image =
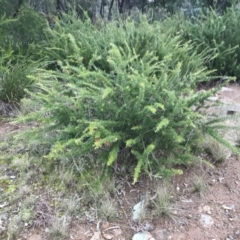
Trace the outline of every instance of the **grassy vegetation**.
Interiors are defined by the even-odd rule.
[[[205,181],[204,176],[194,176],[192,182],[192,191],[195,193],[199,193],[201,196],[206,189],[207,187],[206,179]]]
[[[20,128],[10,136],[0,136],[0,188],[2,211],[6,214],[14,213],[5,223],[6,229],[4,237],[14,240],[26,226],[43,228],[49,239],[63,239],[68,237],[71,224],[74,219],[84,219],[89,222],[112,221],[121,215],[118,196],[128,187],[132,187],[144,176],[154,181],[159,178],[168,178],[183,172],[183,166],[191,166],[200,162],[206,162],[199,153],[206,151],[218,162],[225,161],[231,150],[240,153],[238,149],[223,138],[223,130],[233,129],[238,130],[238,126],[225,126],[224,121],[232,116],[222,118],[214,116],[205,116],[203,109],[208,107],[208,98],[217,92],[223,85],[239,76],[238,35],[237,20],[240,14],[232,8],[220,17],[214,11],[193,21],[182,18],[178,22],[175,15],[161,22],[151,22],[144,16],[139,17],[138,21],[128,20],[108,23],[102,26],[94,26],[89,19],[81,20],[74,15],[62,15],[62,19],[57,19],[50,28],[42,17],[29,8],[21,13],[18,19],[2,19],[0,25],[1,38],[0,61],[0,100],[3,104],[1,111],[6,116],[11,109],[7,109],[9,104],[19,111],[17,118],[12,119]],[[150,218],[172,215],[173,205],[169,191],[161,185],[153,190],[157,194],[146,205],[141,217],[141,223]],[[204,91],[197,90],[201,82],[208,82],[224,76],[224,82],[216,88]],[[194,192],[201,192],[206,188],[203,179],[195,178],[192,184]],[[26,24],[31,24],[31,28],[16,32],[12,30]],[[233,36],[224,30],[234,32]]]

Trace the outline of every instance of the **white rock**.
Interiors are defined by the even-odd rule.
[[[142,211],[144,211],[144,201],[142,201],[138,203],[133,207],[133,215],[132,220],[135,221],[139,220],[139,219],[141,215]]]
[[[229,91],[233,91],[233,89],[232,88],[222,87],[221,92],[226,91],[231,92]]]
[[[220,98],[216,97],[209,97],[208,100],[212,101],[216,101]]]
[[[133,236],[132,240],[155,240],[149,232],[141,232],[137,233]]]
[[[204,227],[211,227],[212,226],[214,222],[212,217],[209,215],[205,214],[201,214],[200,222],[203,226]]]

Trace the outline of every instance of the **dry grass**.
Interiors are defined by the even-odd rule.
[[[207,137],[205,141],[202,143],[202,147],[212,156],[214,162],[216,163],[220,163],[225,162],[227,158],[231,155],[231,150],[230,150],[226,147],[214,139],[210,137]]]
[[[170,216],[172,215],[173,207],[171,201],[171,196],[170,189],[169,189],[164,185],[160,185],[162,186],[158,186],[156,192],[156,196],[153,201],[156,211],[156,215],[159,216]]]
[[[69,219],[66,218],[68,217],[62,216],[61,218],[57,217],[53,217],[51,223],[50,227],[49,225],[49,230],[48,232],[50,239],[55,239],[53,240],[61,239],[65,239],[63,238],[68,237],[68,233],[69,225],[70,224]]]
[[[200,195],[205,191],[207,187],[207,183],[204,177],[205,176],[194,176],[192,180],[192,192],[196,192],[200,194]]]
[[[10,220],[7,231],[8,236],[8,240],[12,240],[16,238],[21,231],[20,223],[21,221],[21,217],[20,215],[16,215],[11,219]]]
[[[75,195],[73,196],[65,199],[61,202],[63,206],[63,207],[66,212],[68,216],[72,216],[75,212],[76,213],[80,206],[80,202],[81,198],[79,196]]]
[[[101,201],[99,206],[97,210],[99,217],[104,219],[107,220],[112,220],[117,217],[117,208],[116,204],[114,200],[107,196],[101,200]]]

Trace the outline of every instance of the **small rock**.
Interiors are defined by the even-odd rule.
[[[233,236],[229,234],[228,237],[230,240],[234,240]]]
[[[34,234],[30,236],[27,240],[42,240],[42,237],[41,236],[37,234]]]
[[[208,205],[207,205],[203,207],[203,212],[204,212],[210,215],[212,214],[211,209]]]
[[[166,240],[170,239],[170,232],[166,229],[162,229],[160,230],[156,230],[152,232],[154,233],[152,233],[155,239],[156,240]]]
[[[137,233],[133,236],[132,240],[155,240],[149,232],[141,232]]]
[[[111,230],[107,230],[107,232],[104,232],[103,230],[103,234],[102,234],[105,239],[118,239],[118,237],[122,235],[122,230],[120,229],[109,229]]]
[[[143,227],[143,231],[150,231],[154,229],[154,225],[152,223],[148,222],[146,222]]]
[[[212,226],[214,222],[212,217],[209,215],[205,214],[201,214],[200,222],[203,226],[204,227],[211,227]]]
[[[48,233],[49,233],[50,229],[49,231],[49,228],[45,228],[45,232]]]
[[[144,201],[142,201],[138,203],[133,207],[133,214],[132,218],[134,222],[135,221],[139,220],[139,219],[141,215],[142,211],[144,211]]]
[[[225,210],[233,210],[231,206],[229,207],[225,205],[222,205],[222,208]]]
[[[231,204],[233,205],[230,205],[231,210],[235,210],[235,204]]]
[[[114,238],[114,235],[108,233],[104,233],[103,236],[105,239],[110,240]]]
[[[176,210],[172,211],[173,216],[174,215],[177,215],[179,213],[177,212],[179,211]]]
[[[0,204],[0,209],[3,208],[9,204],[6,202],[2,203],[4,204]]]
[[[221,92],[226,91],[231,92],[229,91],[233,91],[233,89],[232,88],[222,87]]]
[[[192,203],[194,201],[191,199],[181,199],[181,202],[186,203]]]
[[[220,98],[216,97],[209,97],[208,100],[212,101],[216,101]]]
[[[224,179],[224,177],[219,177],[218,180],[221,184]]]

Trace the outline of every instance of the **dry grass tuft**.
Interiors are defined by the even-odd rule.
[[[217,163],[221,163],[225,162],[227,158],[231,155],[231,150],[230,150],[226,147],[214,139],[209,137],[208,137],[205,139],[207,140],[202,143],[202,147],[212,156],[214,162]]]
[[[205,180],[203,176],[194,176],[192,182],[192,192],[196,193],[194,192],[200,193],[200,195],[206,190],[207,186],[206,180]]]
[[[109,197],[104,197],[101,201],[99,208],[97,210],[99,217],[103,218],[107,220],[111,220],[115,218],[116,218],[117,214],[117,208],[116,204],[113,199],[112,199]]]
[[[156,215],[161,216],[170,216],[172,215],[173,207],[171,202],[171,198],[170,189],[163,185],[159,186],[158,185],[156,192],[156,196],[153,201],[156,211]]]
[[[69,221],[70,220],[66,218],[68,217],[62,216],[61,218],[55,217],[52,218],[51,225],[49,227],[49,232],[50,239],[65,239],[63,238],[68,237]]]

